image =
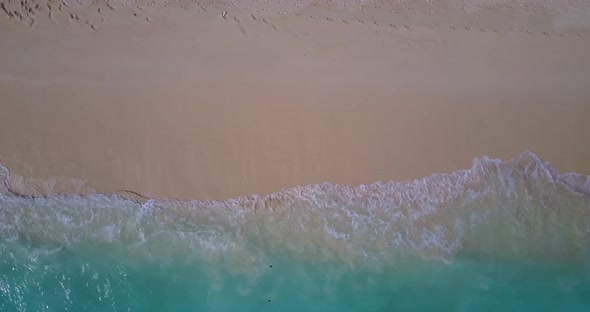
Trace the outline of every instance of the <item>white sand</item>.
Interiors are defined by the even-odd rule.
[[[513,157],[528,149],[562,170],[590,174],[590,61],[590,5],[571,0],[543,7],[530,0],[514,6],[511,2],[449,1],[372,5],[367,1],[329,3],[293,2],[223,1],[197,3],[190,1],[96,1],[69,1],[69,7],[59,1],[22,2],[2,0],[0,19],[0,161],[11,170],[11,190],[24,194],[76,193],[133,191],[148,197],[216,199],[271,192],[296,185],[326,182],[355,184],[418,178],[436,172],[447,172],[468,168],[474,156]]]

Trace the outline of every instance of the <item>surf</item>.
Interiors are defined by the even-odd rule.
[[[11,194],[7,181],[9,174],[5,167],[0,175],[4,182],[0,197],[0,305],[3,311],[29,311],[70,309],[149,310],[194,308],[201,311],[225,311],[245,307],[249,309],[325,311],[336,308],[343,311],[388,311],[414,308],[428,310],[441,306],[459,310],[481,309],[562,308],[573,310],[590,307],[590,302],[581,294],[590,290],[590,178],[574,173],[561,173],[531,152],[525,152],[520,157],[505,161],[484,157],[475,159],[470,169],[403,182],[389,181],[354,187],[329,183],[296,187],[267,195],[256,195],[223,201],[188,201],[151,199],[140,202],[109,194],[28,197]],[[417,294],[430,291],[435,294],[432,302],[423,302]],[[542,304],[537,299],[552,294],[553,301]]]

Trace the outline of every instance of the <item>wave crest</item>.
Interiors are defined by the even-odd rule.
[[[58,249],[90,241],[125,245],[137,252],[164,257],[181,254],[215,258],[230,252],[235,259],[255,259],[277,253],[314,261],[327,261],[338,259],[351,263],[361,261],[378,263],[395,261],[401,254],[450,260],[459,255],[497,259],[530,258],[563,261],[585,261],[590,259],[590,177],[572,173],[562,174],[529,151],[517,158],[504,161],[484,157],[475,159],[471,169],[445,174],[436,174],[419,180],[400,182],[382,182],[354,187],[327,183],[297,187],[265,196],[256,195],[223,201],[187,201],[151,199],[142,204],[113,195],[69,196],[59,195],[42,198],[22,197],[9,194],[7,188],[0,197],[0,240],[17,243],[40,250]],[[3,174],[0,166],[0,176],[6,180],[9,173]]]

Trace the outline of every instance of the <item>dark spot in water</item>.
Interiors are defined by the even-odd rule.
[[[270,266],[268,267],[272,269],[274,267],[272,265],[268,265]]]
[[[269,304],[271,301],[269,298],[268,300]]]

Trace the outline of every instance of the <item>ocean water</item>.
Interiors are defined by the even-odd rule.
[[[0,311],[590,311],[590,178],[574,173],[562,174],[533,154],[528,152],[508,162],[478,157],[470,169],[406,182],[382,182],[356,187],[328,184],[304,186],[265,196],[254,196],[225,201],[194,201],[152,200],[140,203],[113,195],[30,197],[15,196],[1,183],[0,194]],[[0,166],[0,179],[6,179],[8,171]]]

